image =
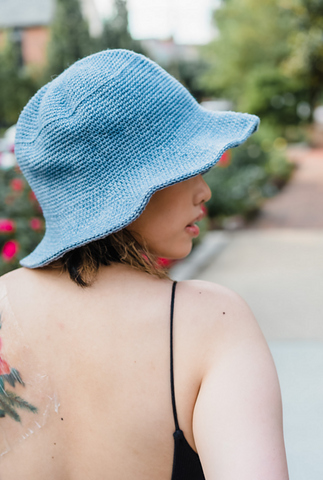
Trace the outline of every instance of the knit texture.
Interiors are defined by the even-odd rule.
[[[17,126],[15,150],[19,164],[42,208],[46,222],[46,232],[42,241],[31,254],[21,261],[21,265],[31,268],[43,266],[62,256],[65,252],[124,228],[141,214],[153,193],[158,190],[207,171],[217,162],[226,149],[241,145],[257,128],[259,120],[256,116],[232,112],[209,112],[202,108],[181,84],[155,63],[143,56],[126,50],[107,50],[80,60],[38,91],[21,113]]]

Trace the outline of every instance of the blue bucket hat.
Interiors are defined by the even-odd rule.
[[[106,50],[78,61],[38,91],[22,111],[17,126],[15,150],[19,164],[42,208],[46,223],[46,234],[34,251],[20,262],[23,267],[34,268],[44,266],[73,249],[122,229],[139,217],[154,192],[207,171],[216,163],[227,149],[240,145],[257,129],[259,121],[257,116],[233,112],[210,112],[201,107],[181,84],[159,66],[144,56],[125,50]]]

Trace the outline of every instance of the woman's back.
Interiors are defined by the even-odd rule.
[[[121,266],[105,268],[92,288],[84,290],[72,283],[70,279],[51,270],[35,272],[22,269],[5,277],[3,281],[7,285],[8,298],[25,341],[17,355],[23,357],[23,349],[27,345],[35,360],[35,365],[25,365],[30,370],[39,369],[47,375],[60,406],[56,414],[52,405],[46,425],[29,438],[15,446],[3,459],[1,479],[86,479],[93,478],[166,480],[171,478],[174,445],[173,434],[175,429],[172,411],[170,381],[170,316],[171,284]],[[199,340],[196,334],[199,319],[193,315],[185,320],[175,313],[175,382],[179,421],[189,443],[195,448],[192,433],[192,414],[201,379],[198,358]],[[22,376],[40,372],[23,372],[24,358],[17,358],[15,366]],[[36,395],[33,403],[44,401]],[[181,301],[181,285],[176,300]],[[3,343],[14,341],[9,338],[3,338]],[[32,386],[26,385],[26,395]]]
[[[21,269],[4,277],[2,282],[15,317],[4,315],[3,324],[17,320],[17,329],[22,332],[19,342],[4,333],[1,340],[12,352],[12,366],[18,369],[23,379],[39,375],[48,377],[47,392],[32,392],[34,386],[28,383],[19,393],[38,407],[48,403],[48,391],[53,401],[49,406],[45,425],[24,440],[12,445],[12,449],[0,459],[1,480],[72,480],[93,479],[170,480],[172,476],[175,428],[171,400],[170,373],[170,310],[172,283],[134,270],[127,266],[118,265],[102,268],[94,285],[84,290],[77,286],[66,276],[52,269],[36,271]],[[207,480],[233,478],[240,470],[242,480],[255,471],[267,479],[287,478],[280,424],[280,398],[276,374],[264,340],[248,308],[232,293],[221,287],[203,282],[181,282],[177,289],[174,314],[174,368],[176,401],[179,425],[190,445],[196,450],[195,439]],[[260,463],[257,468],[248,459],[250,451],[258,453]],[[8,418],[6,435],[10,439],[10,426],[15,422]],[[28,413],[29,417],[40,414]]]

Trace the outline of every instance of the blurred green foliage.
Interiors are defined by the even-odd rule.
[[[125,0],[114,0],[114,15],[109,19],[104,22],[103,31],[99,37],[95,38],[90,37],[88,25],[82,15],[80,4],[79,0],[56,0],[56,11],[54,20],[51,29],[51,38],[48,49],[48,72],[50,76],[59,74],[70,65],[79,59],[93,53],[107,49],[111,49],[120,48],[133,50],[139,53],[143,53],[140,41],[135,41],[131,36],[128,27],[128,12]]]
[[[183,59],[179,58],[171,62],[167,65],[163,66],[166,70],[187,88],[195,99],[199,102],[205,97],[205,89],[202,85],[200,81],[201,76],[207,71],[208,65],[204,59],[199,57],[198,59],[192,60]]]
[[[35,197],[24,177],[20,172],[18,168],[11,168],[7,170],[0,170],[0,204],[1,208],[0,213],[0,275],[19,267],[19,260],[29,254],[38,244],[42,238],[44,233],[44,222],[41,210]]]
[[[286,142],[284,138],[278,137],[276,131],[267,126],[262,128],[240,147],[231,150],[231,159],[228,165],[221,166],[221,162],[210,170],[204,177],[212,192],[212,198],[207,204],[208,211],[211,218],[220,218],[239,214],[247,218],[253,216],[261,207],[265,199],[276,194],[289,178],[293,170],[293,166],[286,158]]]
[[[127,49],[140,53],[145,53],[142,47],[141,42],[133,39],[129,31],[127,4],[125,0],[114,0],[114,15],[109,19],[105,20],[102,34],[95,42],[95,51],[99,51],[107,49],[114,49],[118,48]]]
[[[89,34],[88,25],[82,14],[79,0],[56,0],[55,14],[53,22],[51,26],[51,37],[48,49],[48,74],[52,76],[62,73],[66,68],[77,60],[91,53],[91,39]]]
[[[203,54],[210,66],[200,79],[202,85],[210,95],[229,98],[235,102],[237,110],[254,113],[283,129],[285,125],[296,125],[307,119],[309,114],[304,107],[298,108],[301,102],[308,102],[312,108],[321,100],[323,89],[323,2],[319,0],[235,0],[225,0],[214,14],[215,22],[219,31],[219,36],[203,49]]]
[[[290,77],[294,77],[301,81],[308,91],[311,106],[323,101],[323,37],[322,33],[323,29],[323,4],[322,0],[281,0],[281,6],[286,12],[286,14],[293,18],[294,27],[290,32],[288,38],[289,55],[281,65],[283,72]]]
[[[4,49],[0,54],[0,126],[5,127],[14,124],[17,120],[22,109],[29,99],[36,91],[39,86],[37,80],[30,76],[27,71],[19,67],[20,59],[20,54],[18,46],[10,41],[10,32]]]

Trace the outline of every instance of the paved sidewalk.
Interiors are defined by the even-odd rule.
[[[253,223],[252,228],[323,228],[323,149],[294,149],[289,149],[289,159],[295,163],[297,167],[289,184],[276,196],[266,202],[258,219]]]
[[[286,450],[290,476],[290,480],[323,480],[323,384],[322,380],[323,364],[323,342],[301,342],[273,342],[269,343],[276,365],[280,381],[283,401],[284,429]]]

